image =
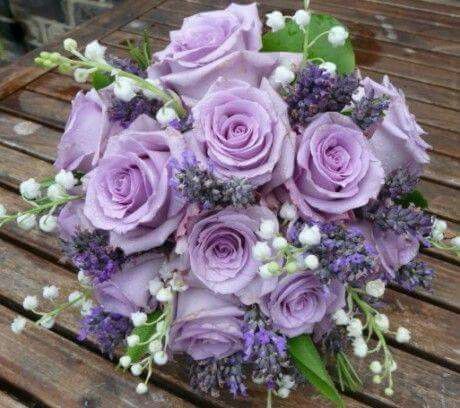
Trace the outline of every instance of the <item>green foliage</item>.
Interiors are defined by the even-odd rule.
[[[109,74],[105,72],[99,71],[97,71],[92,74],[92,84],[95,89],[98,90],[102,89],[110,85],[115,79],[114,77]]]
[[[137,64],[142,70],[146,70],[151,63],[152,57],[152,47],[148,31],[144,30],[142,39],[139,44],[135,45],[128,43],[129,52],[131,57]]]
[[[331,401],[335,403],[337,407],[344,408],[344,403],[325,367],[324,363],[319,354],[310,336],[302,335],[288,340],[288,351],[297,368],[306,378],[320,393]]]
[[[421,208],[422,209],[426,209],[428,206],[428,202],[423,195],[419,190],[413,190],[413,191],[401,197],[400,199],[396,200],[396,202],[406,208],[412,203],[413,204],[417,207]]]
[[[342,391],[349,390],[354,392],[360,389],[362,385],[362,382],[348,358],[343,352],[339,352],[336,356],[336,365],[337,371],[340,387]]]
[[[138,327],[134,328],[132,334],[138,335],[140,339],[140,343],[144,343],[148,341],[156,331],[156,324],[149,325],[145,325]],[[133,347],[128,347],[124,355],[128,355],[133,363],[140,361],[144,355],[148,352],[148,344],[143,345],[137,345]],[[161,310],[157,310],[148,315],[147,324],[155,321],[161,316],[162,312]]]
[[[333,47],[328,41],[327,35],[322,35],[308,50],[308,59],[313,59],[317,58],[336,63],[338,74],[346,74],[352,72],[355,67],[355,58],[353,48],[350,39],[347,39],[343,46]],[[303,53],[304,41],[304,32],[293,20],[288,20],[284,28],[276,32],[268,32],[263,37],[263,44],[262,51],[269,52],[276,52],[281,51]],[[329,15],[323,14],[312,14],[310,22],[307,28],[308,41],[311,42],[319,35],[329,30],[331,27],[339,25],[344,26],[340,21]]]

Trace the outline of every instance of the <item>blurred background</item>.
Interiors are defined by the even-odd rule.
[[[5,65],[34,48],[50,41],[54,37],[70,30],[83,22],[126,0],[0,0],[0,65]]]

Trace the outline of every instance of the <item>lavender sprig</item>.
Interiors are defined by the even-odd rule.
[[[416,187],[419,181],[419,177],[407,168],[401,168],[394,171],[388,176],[382,189],[379,196],[379,200],[387,198],[394,200],[398,199],[407,194],[413,191]]]
[[[426,263],[418,260],[414,260],[409,263],[401,267],[397,272],[394,281],[401,286],[407,290],[412,291],[418,288],[422,288],[428,291],[432,290],[432,282],[435,274],[434,270],[428,267]]]
[[[182,162],[172,161],[171,165],[174,176],[171,182],[173,187],[177,189],[183,196],[191,202],[200,203],[205,209],[213,209],[217,207],[224,207],[228,206],[239,207],[245,207],[252,204],[255,200],[253,188],[246,180],[235,177],[228,179],[222,179],[216,176],[211,170],[205,169],[198,163],[192,152],[184,152]]]
[[[362,129],[365,131],[377,124],[383,119],[386,110],[388,110],[390,102],[389,97],[385,95],[377,98],[374,97],[374,91],[373,88],[370,92],[358,101],[354,103],[354,108],[351,115],[352,120]]]
[[[161,108],[162,104],[158,99],[149,99],[142,95],[139,94],[128,102],[127,102],[114,98],[111,106],[108,111],[109,117],[112,122],[119,123],[123,128],[127,128],[136,119],[141,115],[145,114],[155,119],[157,111]]]

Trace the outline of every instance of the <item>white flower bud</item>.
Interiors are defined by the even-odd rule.
[[[95,71],[91,69],[80,68],[76,68],[74,71],[73,76],[74,74],[74,80],[79,83],[85,83],[87,82],[90,75],[90,74]]]
[[[43,287],[43,293],[42,291],[43,298],[51,300],[53,300],[57,298],[59,294],[59,288],[54,285],[49,285],[51,286],[47,286]]]
[[[335,63],[326,61],[326,62],[320,64],[319,67],[325,70],[332,75],[336,74],[337,68],[336,64]]]
[[[31,296],[29,295],[28,297],[27,295],[23,301],[23,308],[26,310],[33,310],[37,308],[38,306],[38,298],[35,296]]]
[[[328,41],[330,42],[333,47],[342,46],[344,45],[347,38],[348,38],[349,34],[343,26],[333,26],[329,31],[328,37]]]
[[[262,220],[259,230],[259,236],[263,239],[264,239],[268,240],[273,238],[278,232],[278,227],[277,223],[273,220]]]
[[[266,14],[266,25],[271,28],[272,32],[275,32],[280,30],[284,28],[285,26],[285,18],[283,15],[280,11],[273,11],[273,12]]]
[[[273,81],[275,85],[284,86],[285,86],[289,84],[294,81],[295,77],[295,73],[288,68],[282,65],[277,67],[274,71],[272,75],[272,81]]]
[[[410,340],[410,331],[404,327],[403,328],[402,326],[398,328],[396,334],[396,341],[399,343],[408,343]]]
[[[279,387],[283,387],[289,389],[289,390],[293,388],[295,386],[295,382],[292,376],[290,375],[283,375],[279,381],[277,381],[277,385],[278,383]]]
[[[304,245],[308,247],[317,245],[320,243],[321,239],[321,234],[317,225],[311,226],[313,227],[306,226],[303,228],[299,235],[299,241]]]
[[[7,211],[4,205],[0,204],[0,217],[4,217],[7,213]]]
[[[370,363],[369,367],[372,373],[376,374],[380,374],[382,371],[382,366],[380,362],[375,360]]]
[[[22,196],[23,197],[28,200],[32,200],[36,199],[40,197],[40,191],[41,185],[33,178],[28,179],[28,180],[21,183],[19,189],[20,187],[20,192]]]
[[[289,245],[287,241],[284,237],[278,236],[273,239],[272,245],[274,249],[278,250],[282,250],[286,248]]]
[[[168,357],[165,351],[161,350],[160,350],[156,352],[155,353],[153,356],[154,361],[157,365],[161,366],[166,364],[168,360]]]
[[[76,50],[78,46],[77,41],[71,38],[66,38],[63,42],[63,46],[65,50],[71,52]]]
[[[457,248],[460,248],[460,236],[457,236],[453,238],[452,237],[451,241],[450,241],[453,246]]]
[[[290,261],[292,262],[288,262],[285,266],[286,271],[288,274],[292,274],[298,271],[299,267],[298,263],[294,261]]]
[[[284,203],[281,208],[279,214],[282,219],[291,221],[295,219],[297,216],[297,211],[296,206],[290,203]]]
[[[39,325],[43,327],[43,328],[50,329],[54,326],[55,322],[55,321],[54,317],[50,316],[45,316],[47,317],[43,317],[39,322]]]
[[[348,316],[344,309],[339,309],[332,315],[332,319],[335,321],[336,325],[348,325],[350,321]]]
[[[270,258],[271,256],[271,250],[269,246],[266,242],[257,242],[252,249],[252,254],[254,259],[258,261],[264,261]]]
[[[64,188],[59,184],[53,184],[48,187],[47,192],[47,197],[51,199],[52,200],[59,200],[66,196],[66,192]]]
[[[107,47],[103,46],[96,40],[95,40],[91,42],[85,47],[85,51],[84,53],[85,57],[93,61],[100,62],[105,62],[105,58],[104,58]]]
[[[132,79],[124,77],[117,77],[116,81],[115,81],[113,90],[116,97],[124,102],[128,102],[132,100],[136,95],[137,87]]]
[[[385,395],[390,397],[393,396],[394,392],[392,388],[387,387],[384,391]]]
[[[44,214],[39,220],[39,227],[43,232],[50,233],[54,231],[57,227],[58,221],[57,222],[57,217],[49,214]]]
[[[311,254],[307,256],[306,255],[304,262],[305,267],[308,269],[312,270],[316,270],[319,266],[319,260],[317,256],[312,254]]]
[[[131,364],[132,360],[130,356],[126,355],[120,357],[119,362],[120,366],[124,368],[128,368]]]
[[[356,356],[360,358],[362,358],[366,357],[368,352],[368,348],[367,344],[363,338],[364,337],[356,337],[353,341],[352,346],[353,344],[353,351]]]
[[[163,107],[159,109],[156,115],[156,119],[160,125],[164,126],[168,126],[169,124],[170,123],[178,118],[177,112],[172,108],[163,106]]]
[[[149,352],[152,354],[156,353],[158,351],[162,350],[162,345],[161,341],[157,340],[154,340],[150,342],[148,348],[149,348]]]
[[[378,327],[384,332],[388,331],[389,329],[389,321],[388,317],[385,314],[381,313],[377,313],[375,317],[375,322]]]
[[[380,375],[374,375],[372,379],[373,383],[376,384],[381,384],[382,379]]]
[[[89,286],[91,283],[91,279],[87,276],[83,270],[80,270],[78,273],[77,278],[80,284],[84,286]]]
[[[173,300],[173,296],[172,292],[170,288],[162,288],[157,292],[156,297],[157,301],[164,303],[169,302],[170,302]]]
[[[28,231],[32,229],[36,226],[37,221],[36,220],[36,216],[32,214],[24,214],[19,216],[18,216],[16,221],[17,221],[18,226],[22,229]]]
[[[82,316],[87,316],[91,311],[91,310],[94,306],[94,304],[92,300],[91,299],[87,299],[82,303],[80,312]]]
[[[147,314],[142,312],[138,312],[140,311],[132,313],[131,314],[131,319],[133,323],[134,327],[139,327],[144,325],[147,321]]]
[[[266,380],[262,377],[252,377],[253,384],[254,383],[258,385],[260,385],[264,383],[265,381]]]
[[[72,188],[77,184],[78,180],[76,179],[71,171],[60,170],[60,171],[55,177],[55,182],[60,185],[65,189],[68,190]]]
[[[83,305],[84,299],[83,293],[79,291],[75,291],[71,293],[70,293],[68,297],[68,302],[71,303],[72,303],[73,307],[79,308],[80,307]]]
[[[292,18],[300,27],[304,27],[308,25],[310,22],[311,17],[311,13],[305,10],[301,9],[296,11],[296,12]]]
[[[280,273],[281,268],[279,264],[277,262],[273,261],[267,264],[267,267],[269,271],[272,275],[278,274],[279,271]]]
[[[134,334],[130,335],[126,338],[127,343],[129,347],[135,347],[140,342],[140,338],[138,335]]]
[[[135,376],[140,376],[142,374],[143,370],[143,368],[141,364],[137,363],[135,364],[133,364],[130,369],[131,373]]]
[[[397,364],[393,359],[389,368],[389,371],[392,372],[396,371],[397,369]]]
[[[152,296],[156,296],[159,290],[163,288],[163,283],[158,279],[154,279],[149,282],[149,291]]]
[[[27,321],[24,317],[20,316],[17,316],[13,321],[10,326],[13,333],[18,334],[20,334],[24,329],[26,325]]]
[[[148,392],[148,388],[146,384],[142,382],[138,384],[136,388],[136,393],[142,395],[142,394],[146,394]]]
[[[259,276],[260,274],[261,278],[266,279],[272,278],[273,276],[268,267],[268,264],[264,264],[259,267]]]
[[[276,391],[276,395],[280,398],[284,399],[289,397],[290,393],[290,390],[287,388],[283,387]]]
[[[367,294],[373,297],[378,298],[382,297],[385,291],[385,282],[380,279],[378,279],[367,282],[365,288]]]
[[[432,236],[435,240],[440,241],[444,239],[444,233],[447,229],[447,225],[446,221],[438,219],[436,219],[433,224],[432,231]]]
[[[361,320],[357,318],[354,318],[350,320],[350,322],[347,327],[348,336],[351,337],[358,337],[362,336],[363,327],[362,324]]]

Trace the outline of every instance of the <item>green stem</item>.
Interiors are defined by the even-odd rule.
[[[325,35],[329,34],[329,30],[326,31],[318,35],[305,47],[305,44],[304,47],[304,56],[308,51],[308,49],[312,47],[319,39]]]
[[[41,318],[35,324],[39,324],[43,321],[49,318],[53,318],[57,316],[65,310],[73,306],[74,305],[87,297],[89,293],[88,291],[84,292],[80,296],[73,300],[74,301],[64,303],[59,306],[55,309],[50,312],[44,314],[43,313]]]

